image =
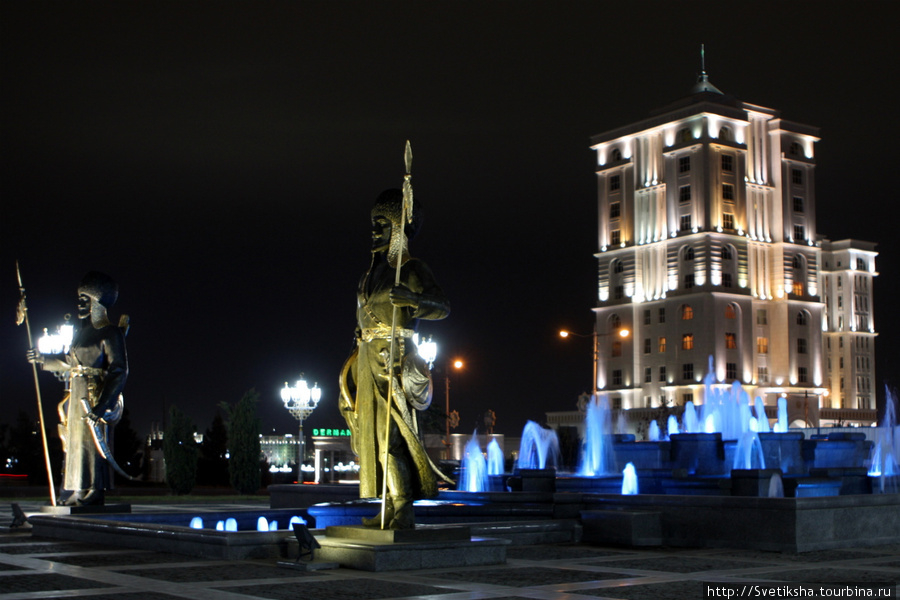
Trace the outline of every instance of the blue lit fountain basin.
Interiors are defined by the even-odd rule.
[[[306,511],[301,509],[261,509],[244,511],[187,513],[92,514],[88,516],[66,515],[33,515],[29,517],[35,536],[65,539],[134,548],[144,550],[185,554],[195,556],[233,560],[252,558],[280,558],[295,555],[297,546],[293,531],[287,527],[291,517],[298,516],[308,522]],[[270,522],[276,521],[280,529],[263,531],[257,529],[260,516]],[[217,523],[233,518],[237,524],[237,531],[216,530]],[[204,529],[191,528],[191,521],[196,515],[203,519]]]

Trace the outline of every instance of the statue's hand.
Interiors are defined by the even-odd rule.
[[[85,416],[84,418],[95,423],[99,423],[102,422],[102,419],[92,411],[88,411]]]
[[[36,364],[44,364],[44,358],[38,349],[32,348],[27,351],[26,356],[28,362]]]
[[[399,284],[398,286],[394,286],[390,292],[390,300],[393,305],[399,307],[407,307],[418,308],[420,295]]]

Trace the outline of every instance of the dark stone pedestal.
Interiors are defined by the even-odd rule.
[[[131,513],[131,504],[125,503],[110,504],[99,506],[45,506],[41,507],[41,513],[51,515],[80,515],[103,514]]]

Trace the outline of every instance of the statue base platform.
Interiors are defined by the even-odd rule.
[[[109,504],[97,506],[41,506],[41,513],[49,515],[78,515],[101,514],[131,513],[131,504],[127,503],[118,503],[116,504]]]
[[[338,563],[342,566],[366,571],[387,571],[410,570],[464,566],[476,566],[504,564],[506,560],[506,546],[510,544],[510,540],[490,538],[472,537],[470,527],[452,526],[420,526],[412,530],[383,530],[358,526],[334,526],[326,528],[324,537],[317,538],[322,547],[315,551],[316,560]]]

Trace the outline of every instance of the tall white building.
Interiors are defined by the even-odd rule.
[[[873,282],[876,252],[872,243],[849,240],[831,242],[820,236],[816,226],[815,180],[817,128],[783,119],[776,110],[739,101],[714,87],[704,72],[688,97],[654,112],[650,118],[592,137],[598,183],[599,239],[596,320],[596,388],[609,396],[612,407],[633,410],[632,418],[651,409],[701,403],[710,362],[716,384],[740,383],[752,399],[759,395],[774,413],[778,396],[787,397],[791,425],[869,424],[875,420]]]

